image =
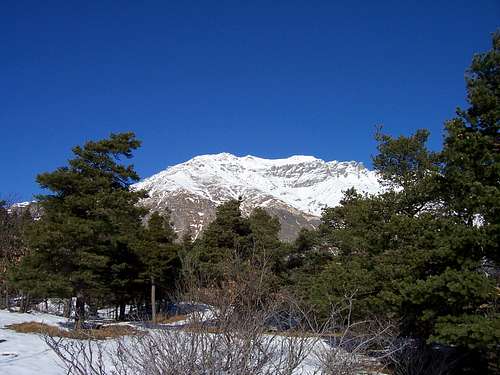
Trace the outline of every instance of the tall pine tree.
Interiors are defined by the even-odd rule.
[[[378,133],[379,153],[374,159],[374,165],[384,180],[387,190],[378,196],[363,196],[351,191],[347,192],[341,206],[325,210],[320,229],[308,246],[318,249],[326,243],[334,255],[330,262],[303,261],[295,272],[296,288],[312,303],[320,309],[342,297],[345,289],[357,291],[355,314],[377,314],[397,318],[401,321],[403,334],[419,338],[428,344],[437,342],[457,349],[468,358],[461,368],[462,372],[484,373],[487,354],[497,351],[500,338],[500,317],[498,308],[500,221],[500,33],[495,33],[492,50],[475,56],[467,76],[468,110],[458,110],[457,117],[446,124],[443,151],[438,153],[430,152],[425,145],[429,132],[421,129],[411,136],[395,138]]]
[[[38,197],[43,213],[40,219],[29,230],[27,238],[32,253],[23,260],[16,278],[22,282],[24,274],[30,275],[39,274],[47,289],[59,294],[64,293],[66,297],[76,296],[75,327],[80,328],[85,316],[85,303],[92,297],[97,297],[118,300],[123,306],[129,281],[134,278],[133,271],[137,260],[130,245],[134,235],[141,229],[141,219],[145,212],[136,205],[143,193],[130,190],[130,185],[140,179],[132,166],[119,163],[121,158],[132,158],[132,152],[141,145],[133,133],[111,134],[108,139],[87,142],[83,147],[78,146],[73,148],[74,157],[68,161],[68,165],[51,172],[38,175],[37,180],[41,187],[50,191],[50,194],[42,195]],[[32,287],[36,288],[36,278]]]
[[[170,220],[170,215],[167,214],[163,216],[157,212],[153,212],[149,219],[147,225],[142,234],[141,238],[136,247],[143,265],[143,270],[139,276],[150,284],[151,288],[151,305],[152,321],[156,323],[156,314],[157,286],[161,286],[164,290],[171,291],[174,289],[179,271],[180,265],[179,257],[180,245],[175,243],[177,236]]]
[[[201,236],[195,243],[189,259],[199,277],[204,279],[208,283],[217,283],[224,279],[226,270],[227,262],[233,259],[245,259],[249,257],[253,249],[250,221],[242,215],[240,208],[241,200],[230,200],[217,207],[215,220],[211,222],[203,232]]]

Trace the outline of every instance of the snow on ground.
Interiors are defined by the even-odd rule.
[[[58,316],[42,313],[13,313],[6,310],[0,310],[0,374],[5,375],[62,375],[67,374],[59,360],[38,334],[31,334],[19,333],[4,327],[8,325],[25,322],[39,322],[56,326],[64,325],[67,320]],[[297,374],[307,374],[311,368],[312,360],[310,359],[304,362],[303,366],[298,370]],[[209,310],[202,313],[202,320],[213,318]],[[170,326],[175,330],[174,326],[188,322],[186,321],[172,323],[168,325],[161,325],[164,329]],[[113,345],[112,340],[108,343]],[[150,330],[150,332],[155,332],[155,330]],[[185,333],[177,332],[182,335]]]
[[[19,333],[4,327],[7,325],[31,321],[40,322],[51,325],[57,325],[66,321],[64,318],[48,314],[38,313],[23,314],[19,313],[12,313],[5,310],[0,310],[0,374],[5,375],[30,375],[34,374],[47,375],[62,375],[66,373],[60,366],[56,356],[45,343],[39,335]]]
[[[0,375],[62,375],[66,374],[61,362],[39,335],[19,333],[4,327],[8,325],[25,322],[39,322],[60,327],[68,323],[65,318],[44,313],[15,313],[0,309]],[[304,361],[299,368],[295,370],[293,374],[312,374],[318,367],[318,358],[314,355],[329,348],[323,340],[315,341],[311,339],[314,349]],[[177,330],[179,326],[188,323],[189,319],[172,323],[167,325],[163,324],[159,325],[155,328],[145,328],[152,334],[161,335],[161,330],[171,330],[172,335],[179,335],[176,340],[180,340],[189,333]],[[210,308],[201,312],[196,321],[213,319],[213,312]],[[107,349],[105,353],[114,352],[116,341],[110,340],[104,343]],[[272,346],[281,347],[285,338],[277,336]],[[107,369],[112,370],[110,358],[104,358]],[[140,324],[133,324],[136,328],[141,329]]]

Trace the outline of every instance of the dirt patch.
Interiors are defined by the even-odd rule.
[[[58,327],[36,322],[25,322],[4,326],[7,328],[20,333],[33,333],[52,336],[53,337],[60,337],[74,339],[87,339],[102,340],[124,336],[137,335],[141,334],[141,332],[132,326],[122,325],[108,325],[93,329],[65,330]]]

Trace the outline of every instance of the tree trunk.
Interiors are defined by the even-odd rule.
[[[22,290],[20,290],[19,293],[19,312],[21,313],[23,312],[24,298],[24,294]],[[17,307],[16,305],[18,304],[16,304],[15,307]]]
[[[21,299],[20,311],[21,313],[25,313],[28,311],[29,301],[29,293],[25,294],[27,295],[22,294]]]
[[[71,297],[69,298],[64,300],[63,315],[66,318],[70,318],[71,316],[72,309],[73,303],[72,304],[72,299]]]
[[[136,306],[136,310],[135,319],[143,320],[143,305],[142,296],[141,298],[137,300]]]
[[[154,325],[156,322],[156,287],[154,277],[151,277],[151,301],[152,321]]]
[[[84,296],[82,292],[78,292],[77,295],[76,299],[75,318],[75,329],[81,329],[84,323],[85,317],[85,301]]]
[[[126,304],[124,302],[120,302],[119,311],[119,319],[120,321],[124,321],[125,320],[125,316]]]
[[[98,309],[96,304],[94,303],[91,304],[89,301],[89,315],[92,317],[98,317]]]
[[[135,303],[131,303],[129,306],[129,310],[128,313],[129,317],[133,315],[133,311]]]
[[[6,295],[5,299],[6,298],[5,302],[6,308],[9,312],[10,311],[10,307],[9,294],[9,290],[7,284],[6,286]]]

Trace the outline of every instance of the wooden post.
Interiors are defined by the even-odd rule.
[[[152,275],[151,280],[151,301],[152,317],[152,321],[154,325],[156,322],[156,289],[154,277]]]

